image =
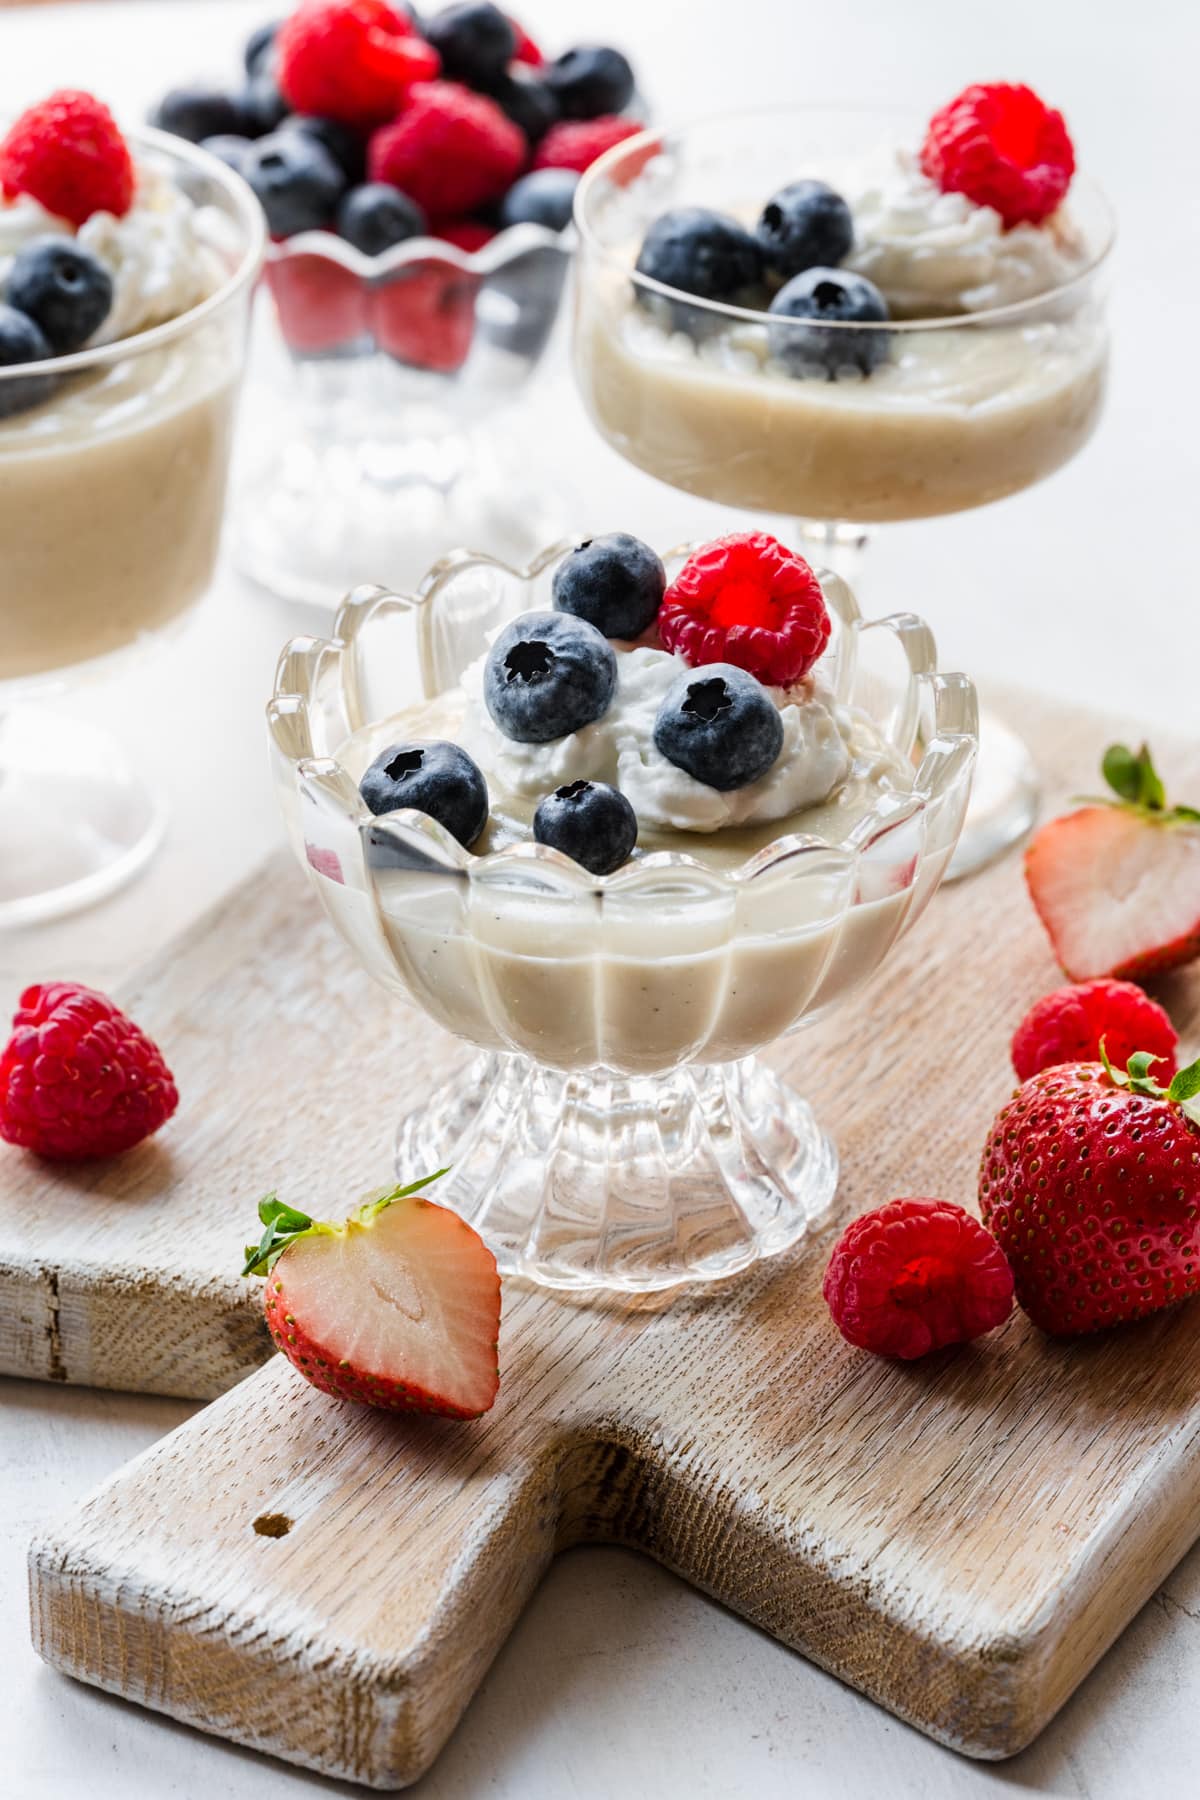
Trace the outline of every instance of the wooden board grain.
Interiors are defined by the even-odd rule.
[[[1200,1317],[1195,1306],[1074,1346],[1046,1341],[1019,1314],[989,1340],[909,1367],[890,1366],[848,1348],[831,1329],[819,1292],[828,1245],[843,1219],[895,1193],[938,1193],[970,1203],[985,1126],[1010,1089],[1005,1050],[1013,1022],[1055,973],[1012,860],[941,896],[869,992],[771,1054],[813,1100],[842,1150],[843,1181],[831,1222],[790,1254],[717,1291],[645,1307],[589,1305],[506,1285],[500,1403],[469,1427],[377,1416],[318,1396],[277,1359],[141,1457],[32,1549],[34,1643],[54,1666],[191,1723],[313,1768],[384,1789],[406,1784],[428,1767],[557,1548],[598,1539],[639,1547],[944,1743],[981,1758],[1011,1755],[1038,1732],[1195,1537],[1200,1453]],[[251,1305],[230,1275],[259,1191],[278,1182],[287,1198],[336,1211],[383,1177],[396,1116],[431,1091],[464,1051],[360,979],[282,864],[274,867],[138,988],[138,1010],[172,1048],[189,1107],[156,1160],[41,1193],[45,1216],[75,1216],[74,1263],[56,1262],[53,1296],[14,1258],[25,1323],[6,1328],[10,1358],[37,1352],[51,1374],[194,1393],[225,1387],[263,1352]],[[1017,719],[1056,776],[1052,799],[1090,784],[1104,724],[1024,702]],[[195,1304],[199,1363],[155,1347],[149,1299],[176,1282]],[[1181,976],[1169,993],[1187,1048],[1198,1047],[1200,977]],[[115,1218],[129,1275],[124,1313],[100,1272]],[[1200,753],[1163,746],[1175,788],[1200,787]],[[165,1192],[193,1221],[185,1254],[160,1223]],[[29,1255],[38,1240],[34,1188],[24,1193]]]

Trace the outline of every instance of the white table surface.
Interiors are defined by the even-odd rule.
[[[979,514],[891,530],[873,558],[872,605],[914,607],[936,625],[946,666],[1016,680],[1188,731],[1196,723],[1197,295],[1200,279],[1194,108],[1200,17],[1185,0],[1009,0],[995,7],[941,0],[605,0],[529,0],[522,16],[552,47],[591,36],[621,43],[635,56],[659,118],[679,118],[762,99],[902,99],[930,109],[971,79],[1026,79],[1066,111],[1085,163],[1113,195],[1123,223],[1115,317],[1118,348],[1112,402],[1100,436],[1075,464],[1039,490]],[[1006,1765],[971,1765],[931,1743],[647,1562],[614,1549],[571,1553],[553,1570],[419,1793],[433,1800],[605,1800],[617,1796],[973,1800],[1012,1791],[1100,1800],[1171,1800],[1200,1791],[1200,1548],[1178,1569],[1035,1746]],[[266,776],[261,715],[278,646],[314,618],[254,594],[227,570],[181,640],[79,701],[78,711],[113,719],[164,778],[175,808],[168,844],[151,871],[123,895],[73,920],[0,938],[0,1007],[28,980],[65,975],[107,984],[203,910],[281,836]],[[63,1679],[39,1665],[28,1644],[23,1563],[29,1533],[190,1413],[188,1404],[8,1381],[0,1385],[0,1662],[7,1672],[0,1721],[0,1791],[16,1800],[148,1796],[251,1800],[350,1791],[217,1742]],[[133,120],[173,81],[231,70],[245,31],[274,10],[269,0],[173,0],[168,4],[46,6],[0,12],[0,116],[58,85],[89,85]],[[713,527],[715,514],[629,470],[594,438],[580,414],[560,355],[513,430],[531,461],[568,467],[589,529],[628,528],[661,543]]]

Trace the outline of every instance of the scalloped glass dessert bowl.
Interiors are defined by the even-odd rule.
[[[372,258],[329,231],[304,233],[269,245],[265,277],[285,354],[276,358],[285,425],[275,420],[273,454],[247,484],[239,503],[235,555],[257,583],[292,600],[334,607],[349,585],[381,578],[397,586],[413,585],[446,547],[468,541],[504,558],[524,562],[559,528],[543,492],[525,489],[495,448],[483,423],[524,391],[552,335],[574,246],[574,234],[528,224],[505,229],[475,253],[434,238],[412,239]]]
[[[160,171],[193,203],[197,249],[211,264],[212,292],[176,317],[108,343],[39,362],[0,368],[0,879],[0,925],[25,924],[71,911],[116,889],[142,867],[161,838],[165,815],[160,800],[109,733],[43,709],[43,694],[98,679],[132,647],[170,631],[210,586],[222,530],[235,410],[240,388],[251,303],[265,239],[261,211],[250,190],[217,159],[177,138],[148,129],[128,133],[139,167]],[[51,387],[35,405],[3,398],[30,379]]]
[[[1072,238],[1070,259],[1024,238],[1059,274],[1042,292],[969,312],[948,310],[950,293],[1024,292],[1032,281],[1021,250],[1009,264],[984,233],[956,240],[952,228],[931,229],[908,265],[925,316],[894,316],[884,359],[862,375],[863,339],[880,335],[876,325],[786,319],[689,296],[634,271],[646,226],[670,207],[701,204],[752,222],[769,195],[806,174],[839,185],[885,144],[919,144],[922,127],[902,108],[861,106],[787,106],[712,118],[672,132],[648,132],[610,149],[580,180],[575,210],[579,241],[573,363],[592,422],[620,456],[671,486],[725,505],[793,518],[804,554],[858,582],[862,551],[877,524],[936,517],[1002,500],[1050,476],[1085,448],[1103,411],[1109,358],[1108,271],[1116,227],[1107,201],[1095,186],[1077,175],[1067,196]],[[1028,754],[1013,733],[986,718],[977,790],[954,872],[978,868],[1026,832],[1036,814],[1040,786]],[[909,242],[898,227],[896,241],[881,240],[894,263]]]
[[[821,576],[835,628],[820,668],[840,703],[860,709],[913,769],[912,790],[884,792],[839,843],[785,835],[733,867],[672,850],[637,857],[612,876],[596,878],[554,850],[530,841],[474,856],[425,815],[407,810],[376,817],[361,802],[357,781],[405,708],[449,694],[500,624],[546,604],[560,544],[521,572],[463,551],[438,563],[412,597],[367,588],[349,595],[329,639],[297,638],[282,652],[268,718],[278,792],[294,849],[341,936],[376,979],[480,1052],[461,1078],[399,1127],[397,1167],[405,1176],[452,1164],[438,1195],[480,1230],[505,1270],[555,1288],[640,1292],[726,1277],[793,1244],[829,1207],[837,1182],[837,1154],[806,1103],[756,1058],[762,1047],[830,1009],[872,974],[930,901],[955,847],[967,803],[978,733],[974,689],[965,675],[939,673],[929,628],[911,614],[864,622],[848,586],[836,575]]]

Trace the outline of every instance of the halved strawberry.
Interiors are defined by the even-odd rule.
[[[494,1258],[476,1232],[456,1215],[419,1193],[436,1175],[368,1202],[341,1224],[317,1222],[268,1195],[258,1212],[265,1229],[260,1244],[248,1247],[243,1274],[266,1273],[264,1309],[274,1342],[306,1379],[328,1394],[387,1409],[434,1413],[461,1419],[474,1418],[490,1409],[497,1395],[500,1286]]]
[[[1145,744],[1136,754],[1123,745],[1112,745],[1104,755],[1102,772],[1118,798],[1097,800],[1050,822],[1036,834],[1025,854],[1025,873],[1030,894],[1064,971],[1076,982],[1099,976],[1139,978],[1180,965],[1200,955],[1200,810],[1185,806],[1167,808],[1163,788]]]

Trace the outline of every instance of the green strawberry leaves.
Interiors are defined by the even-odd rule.
[[[1084,804],[1098,804],[1122,807],[1156,823],[1173,824],[1200,822],[1200,810],[1186,805],[1167,807],[1164,785],[1155,767],[1147,744],[1143,743],[1135,753],[1126,744],[1114,743],[1105,750],[1101,765],[1103,776],[1115,799],[1108,795],[1084,799]]]
[[[242,1276],[267,1275],[284,1250],[299,1239],[310,1236],[331,1235],[344,1231],[345,1226],[314,1220],[306,1214],[287,1205],[273,1191],[261,1200],[258,1207],[258,1217],[264,1228],[259,1244],[246,1246]],[[448,1167],[408,1184],[388,1191],[376,1199],[365,1202],[351,1218],[364,1226],[391,1204],[419,1192],[448,1172]]]
[[[1200,1059],[1175,1074],[1169,1086],[1165,1088],[1151,1078],[1149,1071],[1157,1059],[1152,1053],[1138,1052],[1131,1056],[1124,1075],[1115,1070],[1108,1057],[1105,1042],[1102,1038],[1100,1045],[1100,1058],[1107,1073],[1114,1085],[1145,1096],[1177,1104],[1193,1124],[1200,1126]]]
[[[1123,744],[1117,743],[1106,748],[1101,766],[1105,781],[1124,803],[1152,810],[1161,810],[1165,804],[1165,788],[1156,771],[1147,745],[1143,744],[1136,754]]]

